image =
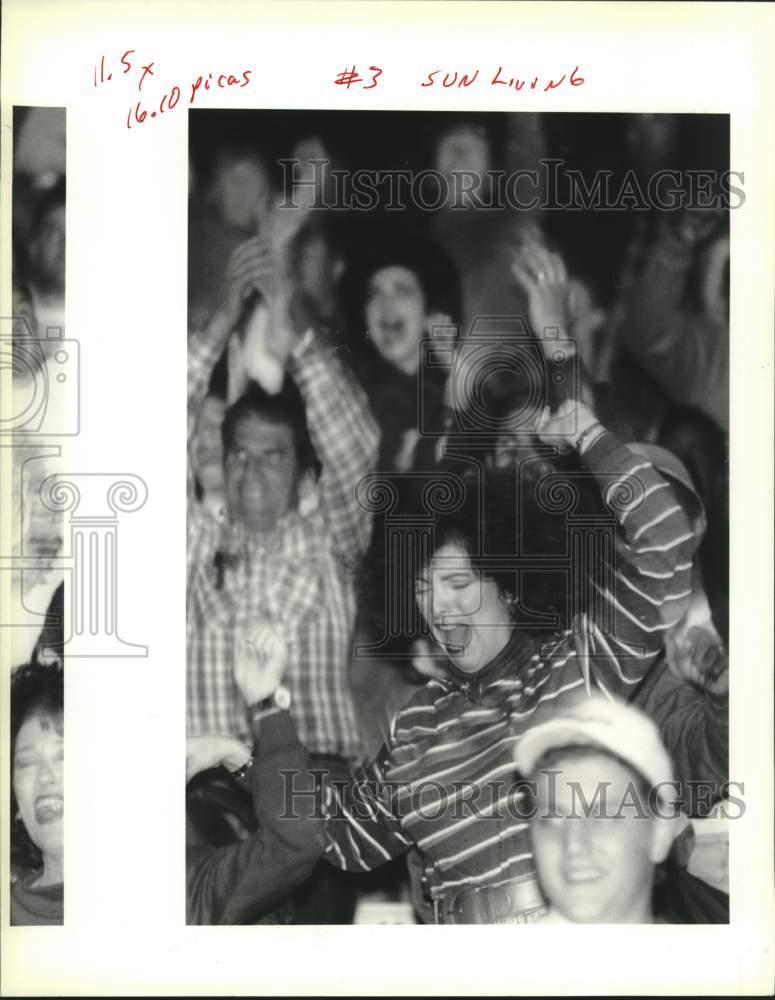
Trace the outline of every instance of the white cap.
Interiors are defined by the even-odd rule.
[[[672,782],[674,778],[673,766],[656,725],[649,717],[634,707],[599,696],[594,696],[580,701],[560,715],[527,731],[519,741],[516,751],[516,765],[523,776],[531,777],[538,761],[548,751],[576,745],[598,747],[619,757],[646,779],[652,787],[658,787],[663,801],[672,802],[672,788],[661,788],[663,784]]]

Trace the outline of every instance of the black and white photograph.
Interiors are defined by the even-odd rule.
[[[0,0],[0,992],[4,996],[755,996],[770,993],[775,975],[773,552],[775,217],[775,21],[771,4],[492,0],[222,0]]]
[[[729,165],[729,119],[720,115],[493,114],[191,111],[190,115],[188,412],[190,477],[187,531],[187,913],[191,923],[523,923],[548,920],[588,923],[726,923],[729,917],[727,818],[739,809],[728,767],[729,214],[745,195]]]
[[[56,475],[67,408],[67,343],[65,339],[65,305],[66,109],[16,106],[13,110],[14,145],[13,178],[13,317],[9,330],[3,319],[3,365],[11,371],[12,413],[3,419],[0,445],[9,452],[12,464],[12,562],[2,567],[11,584],[10,616],[3,614],[3,625],[11,639],[10,708],[11,798],[10,803],[11,925],[59,925],[63,924],[64,842],[63,734],[64,714],[64,575],[61,559],[64,543],[64,519],[50,498],[50,478]]]

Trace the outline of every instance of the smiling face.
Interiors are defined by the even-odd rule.
[[[393,265],[377,270],[368,282],[365,307],[365,317],[370,337],[385,360],[408,374],[415,373],[419,366],[419,342],[423,336],[428,318],[425,297],[420,281],[413,271],[403,266]]]
[[[31,839],[44,855],[62,856],[63,850],[63,729],[61,712],[51,713],[41,708],[34,708],[27,715],[18,732],[14,743],[12,769],[13,789],[24,825]]]
[[[613,757],[601,752],[592,752],[581,757],[558,758],[556,763],[539,773],[537,780],[537,813],[532,825],[532,839],[538,874],[544,892],[553,907],[569,921],[588,923],[650,923],[654,865],[666,856],[669,843],[664,837],[664,824],[650,816],[636,815],[637,808],[621,804],[631,802],[634,773]],[[592,804],[604,786],[606,806],[593,807],[586,813],[583,802]]]
[[[233,436],[224,464],[225,470],[227,505],[231,517],[242,522],[249,531],[271,531],[279,520],[298,500],[299,468],[294,430],[289,424],[271,422],[251,412],[242,416],[235,425]]]
[[[415,579],[415,593],[419,610],[428,625],[435,640],[443,649],[456,668],[466,674],[476,674],[489,664],[508,642],[512,633],[511,615],[496,583],[472,569],[469,557],[460,545],[450,543],[438,548],[428,567]]]

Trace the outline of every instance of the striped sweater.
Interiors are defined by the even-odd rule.
[[[595,598],[574,621],[574,627],[541,642],[524,630],[515,630],[508,644],[483,671],[470,678],[432,680],[395,716],[388,739],[374,761],[349,785],[328,785],[325,793],[327,860],[344,870],[371,870],[414,846],[421,852],[431,898],[437,901],[465,890],[534,875],[524,790],[519,791],[514,766],[515,747],[523,732],[596,690],[612,698],[627,698],[660,653],[663,634],[680,615],[678,601],[690,591],[691,561],[696,541],[670,487],[649,464],[606,432],[587,450],[582,462],[594,476],[619,527],[608,573],[596,578],[612,581],[612,587],[597,584]]]

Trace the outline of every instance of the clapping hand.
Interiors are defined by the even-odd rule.
[[[266,239],[256,236],[242,243],[232,252],[227,266],[226,279],[226,292],[223,311],[232,329],[238,326],[247,301],[256,294],[270,302],[276,293],[277,283],[275,256],[271,247]]]

